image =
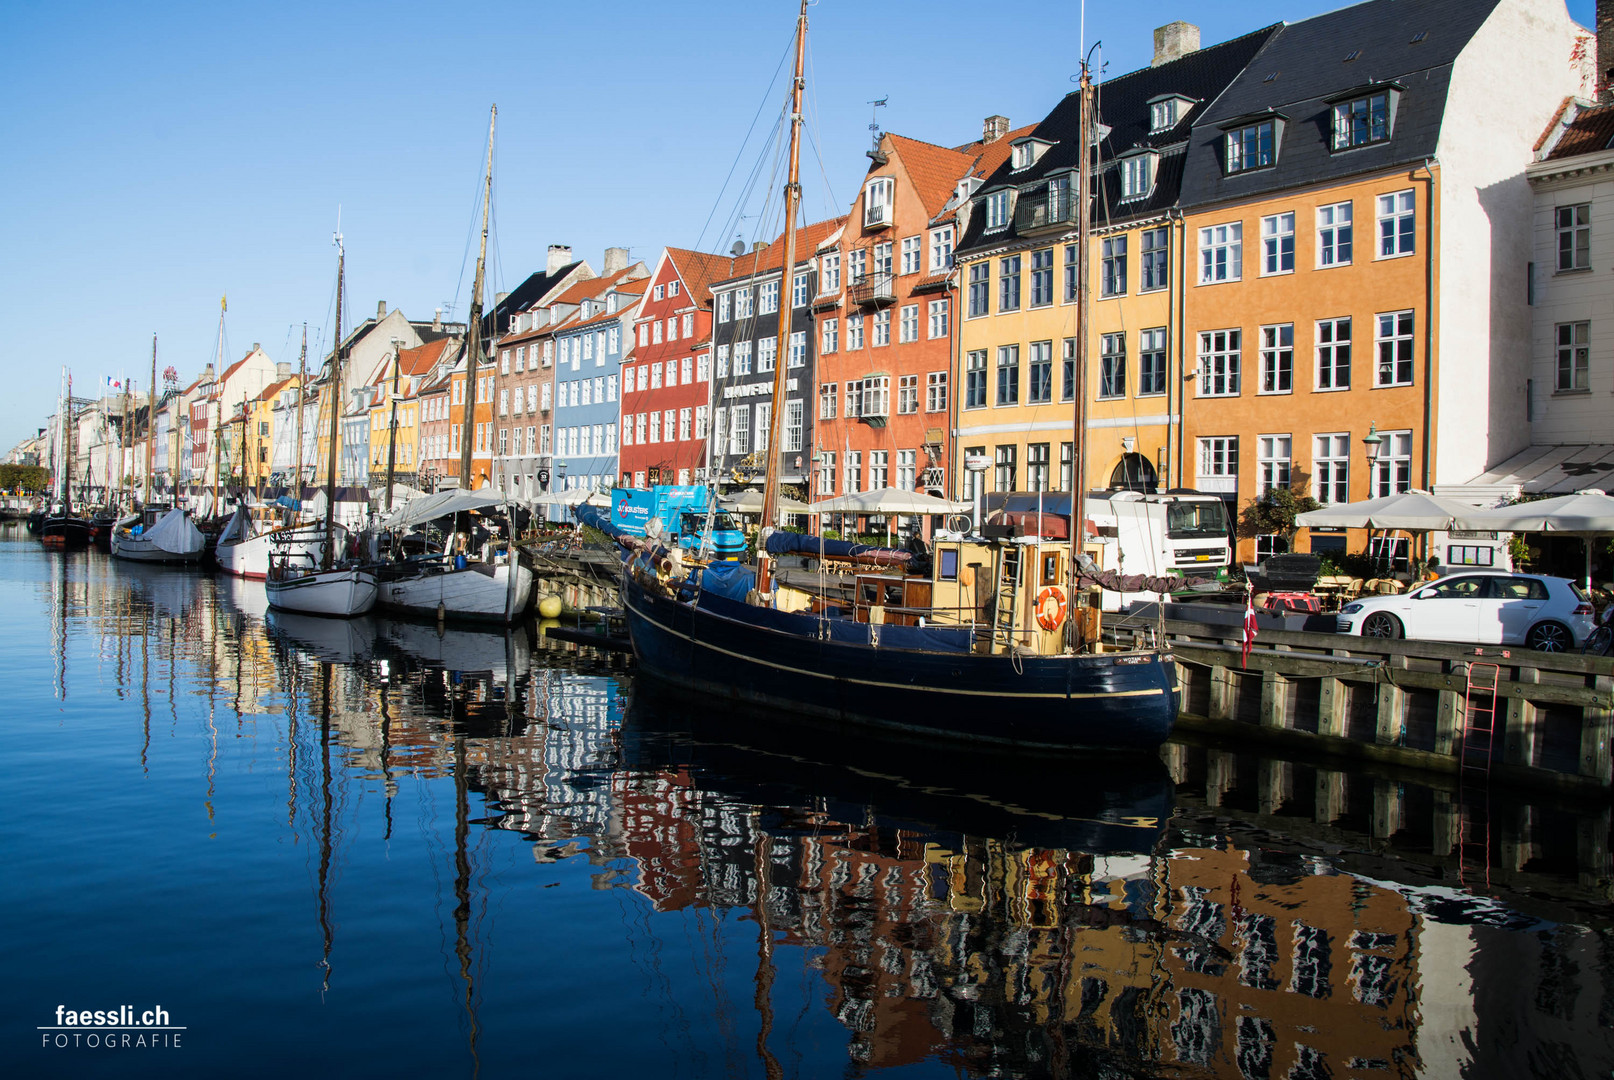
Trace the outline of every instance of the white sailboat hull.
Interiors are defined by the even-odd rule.
[[[309,531],[296,533],[272,531],[238,541],[220,540],[215,548],[215,559],[221,570],[230,575],[251,579],[265,579],[268,571],[271,548],[278,554],[287,554],[294,565],[318,565],[323,559],[323,531]]]
[[[473,565],[462,569],[426,570],[416,576],[380,583],[380,604],[390,610],[435,617],[441,604],[445,618],[501,622],[509,623],[522,616],[530,599],[534,580],[530,569],[517,565],[514,583],[510,576],[512,569],[509,565]]]
[[[160,518],[154,526],[137,533],[127,523],[140,521],[139,516],[126,519],[113,529],[110,541],[110,551],[116,557],[131,561],[154,563],[194,563],[201,560],[206,546],[205,538],[186,517],[186,510],[170,510]]]
[[[364,614],[375,606],[377,599],[377,586],[374,576],[358,569],[334,569],[290,574],[279,578],[266,578],[265,587],[270,607],[280,610],[343,618]]]

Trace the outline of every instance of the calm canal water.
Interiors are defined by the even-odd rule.
[[[1158,761],[1081,765],[946,755],[726,716],[656,699],[624,669],[547,643],[530,627],[511,634],[448,631],[372,617],[345,624],[266,613],[261,587],[199,572],[129,566],[98,554],[48,555],[19,527],[0,528],[0,652],[8,675],[0,734],[1,899],[8,916],[0,1060],[9,1075],[483,1075],[701,1077],[1607,1077],[1614,1068],[1614,919],[1609,916],[1608,808],[1489,800],[1489,854],[1455,845],[1464,798],[1415,778],[1372,776],[1200,746],[1171,745]],[[133,1027],[78,1029],[69,1013],[126,1006]]]

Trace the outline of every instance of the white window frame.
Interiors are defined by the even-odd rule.
[[[1295,268],[1295,212],[1289,211],[1261,217],[1262,257],[1261,276],[1272,276],[1292,274]]]
[[[1260,383],[1257,394],[1266,395],[1281,395],[1292,394],[1294,382],[1294,327],[1292,323],[1264,325],[1260,327]]]
[[[1235,221],[1199,228],[1200,268],[1198,284],[1205,285],[1242,280],[1242,221]]]
[[[1398,258],[1416,254],[1416,225],[1417,209],[1415,189],[1406,189],[1375,196],[1377,231],[1376,259]]]
[[[902,275],[906,275],[919,273],[922,267],[923,250],[923,241],[921,236],[916,235],[908,237],[904,237],[901,242],[901,256],[900,271]]]
[[[1317,236],[1316,268],[1321,269],[1351,265],[1353,257],[1353,201],[1346,201],[1320,206],[1316,210]]]
[[[1590,203],[1583,203],[1554,207],[1554,230],[1556,242],[1556,271],[1562,274],[1590,269]]]
[[[1416,315],[1413,309],[1375,314],[1375,387],[1402,387],[1416,385]]]
[[[1199,374],[1198,397],[1235,397],[1240,395],[1242,341],[1242,328],[1219,329],[1199,333],[1199,350],[1198,354]]]
[[[1288,434],[1265,434],[1257,436],[1257,496],[1264,496],[1277,489],[1290,487],[1292,472],[1292,436]]]
[[[1350,432],[1337,433],[1321,433],[1313,435],[1312,474],[1312,495],[1322,506],[1349,502],[1349,478],[1351,445]]]
[[[1554,332],[1555,361],[1554,366],[1554,393],[1584,393],[1589,391],[1589,334],[1590,322],[1585,320],[1555,324]]]
[[[1353,330],[1351,316],[1317,320],[1315,324],[1315,391],[1320,392],[1348,391],[1351,387]],[[1342,368],[1345,377],[1342,383],[1338,377]]]

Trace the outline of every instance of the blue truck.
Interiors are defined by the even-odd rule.
[[[698,552],[701,548],[702,534],[707,527],[708,511],[715,496],[707,485],[659,485],[648,489],[614,488],[611,502],[611,525],[623,533],[643,537],[651,519],[660,519],[663,539],[691,552]],[[725,511],[713,510],[711,514],[711,533],[707,551],[718,559],[733,559],[744,555],[747,547],[744,535]]]

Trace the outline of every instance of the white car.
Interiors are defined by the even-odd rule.
[[[1346,603],[1337,616],[1336,628],[1339,633],[1392,639],[1399,638],[1489,644],[1519,644],[1545,652],[1563,652],[1578,648],[1593,630],[1593,605],[1578,583],[1567,579],[1527,574],[1477,571],[1453,574],[1410,589],[1404,594],[1366,597]]]

